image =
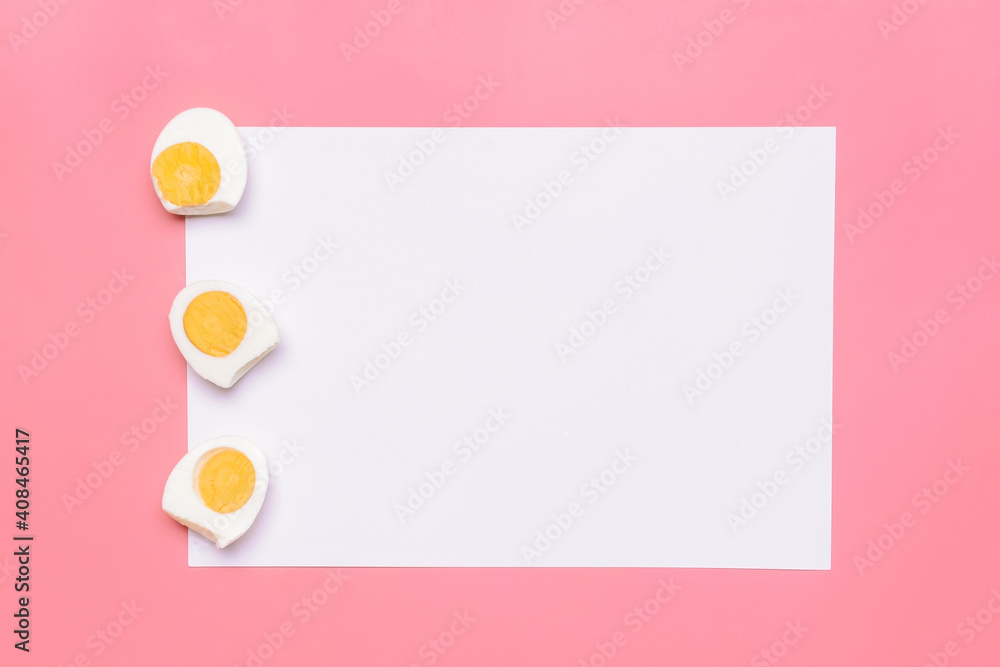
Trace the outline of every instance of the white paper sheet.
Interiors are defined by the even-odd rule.
[[[619,566],[829,569],[831,524],[832,312],[835,145],[834,128],[301,128],[240,130],[252,148],[247,194],[231,214],[187,219],[187,282],[212,278],[236,282],[273,306],[282,343],[230,390],[221,390],[188,371],[189,444],[226,433],[256,440],[271,461],[272,479],[261,514],[246,536],[220,552],[192,532],[188,562],[198,566]]]

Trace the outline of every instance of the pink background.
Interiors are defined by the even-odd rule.
[[[32,433],[32,654],[12,650],[13,547],[0,549],[1,663],[108,665],[257,665],[248,653],[287,622],[296,631],[275,651],[263,650],[264,665],[426,665],[513,665],[604,664],[597,647],[621,631],[627,639],[608,663],[622,666],[774,664],[755,654],[781,640],[788,621],[809,629],[793,646],[777,646],[781,665],[921,665],[954,640],[950,665],[992,665],[1000,654],[1000,617],[972,632],[964,619],[985,608],[1000,580],[997,332],[1000,325],[1000,281],[990,281],[961,309],[947,295],[1000,249],[996,197],[999,5],[983,0],[900,3],[917,12],[885,39],[877,26],[894,12],[888,0],[753,0],[745,9],[724,0],[678,3],[614,0],[585,2],[553,30],[545,16],[558,2],[480,3],[403,0],[402,11],[348,63],[339,46],[388,2],[312,3],[245,0],[220,17],[217,1],[115,2],[8,0],[0,11],[4,146],[0,169],[0,292],[3,302],[0,422],[5,465],[0,477],[0,542],[12,544],[14,427]],[[610,114],[633,126],[770,126],[806,102],[814,85],[834,93],[807,122],[838,127],[835,329],[835,441],[833,569],[829,571],[358,569],[305,623],[292,607],[327,578],[319,569],[188,569],[185,532],[159,509],[163,480],[187,447],[183,409],[170,416],[132,453],[121,444],[121,435],[152,415],[157,398],[184,404],[185,366],[171,342],[164,314],[184,281],[183,222],[162,210],[147,179],[152,141],[169,118],[192,105],[219,108],[240,125],[267,125],[276,106],[294,115],[293,125],[435,126],[490,73],[501,85],[465,123],[477,126],[600,126]],[[895,371],[886,356],[940,308],[950,318],[910,362]],[[845,227],[897,178],[907,189],[853,244]],[[61,499],[116,449],[125,460],[70,514]],[[107,117],[114,129],[60,182],[51,166]],[[655,594],[662,576],[684,588],[636,634],[623,618]],[[672,56],[726,8],[734,20],[681,72]],[[23,382],[16,371],[71,321],[81,328],[37,376]],[[904,170],[910,157],[931,146],[940,127],[961,136],[915,183]],[[906,511],[917,521],[861,575],[855,561]],[[100,292],[120,266],[136,277],[90,323],[77,307]],[[970,470],[923,514],[912,498],[959,460]],[[449,629],[453,613],[467,611],[476,621],[441,656],[420,647]],[[126,117],[116,99],[142,83],[148,65],[169,73]],[[109,646],[95,637],[132,601],[144,610]],[[31,35],[14,46],[10,34]]]

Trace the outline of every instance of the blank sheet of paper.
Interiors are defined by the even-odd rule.
[[[246,196],[231,214],[187,219],[187,280],[222,279],[249,289],[272,310],[281,334],[280,346],[228,391],[188,372],[190,445],[227,433],[258,442],[271,463],[270,488],[257,522],[243,538],[220,552],[192,532],[188,562],[198,566],[556,566],[828,569],[830,565],[832,352],[835,138],[834,128],[594,128],[241,128],[252,149]]]

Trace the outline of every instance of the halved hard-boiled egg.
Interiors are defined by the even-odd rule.
[[[201,215],[226,212],[233,209],[242,197],[247,182],[247,156],[242,139],[234,124],[221,112],[208,108],[192,108],[177,115],[167,123],[155,142],[151,159],[151,176],[156,193],[167,211],[180,215]]]
[[[181,458],[169,475],[165,485],[162,501],[162,509],[177,521],[214,542],[218,548],[224,548],[246,533],[256,518],[263,503],[269,480],[266,459],[261,451],[253,442],[239,436],[220,436],[203,442]]]
[[[181,290],[175,298],[168,317],[173,338],[182,354],[197,374],[223,388],[229,388],[279,343],[277,326],[272,315],[262,302],[241,287],[224,281],[207,280],[193,283]]]

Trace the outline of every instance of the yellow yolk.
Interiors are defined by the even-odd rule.
[[[192,142],[185,142],[168,146],[156,158],[152,166],[152,175],[156,178],[160,192],[171,203],[178,206],[197,205],[207,203],[218,191],[221,180],[221,171],[216,157],[206,148],[200,144]]]
[[[236,349],[245,336],[247,328],[247,319],[245,311],[241,303],[229,293],[221,291],[209,291],[199,295],[190,302],[183,316],[183,327],[188,338],[199,351],[214,357],[225,357]]]
[[[213,455],[204,463],[197,480],[197,486],[200,496],[207,507],[219,513],[229,513],[237,510],[248,501],[254,489],[256,478],[255,470],[250,460],[240,451],[225,449]]]

